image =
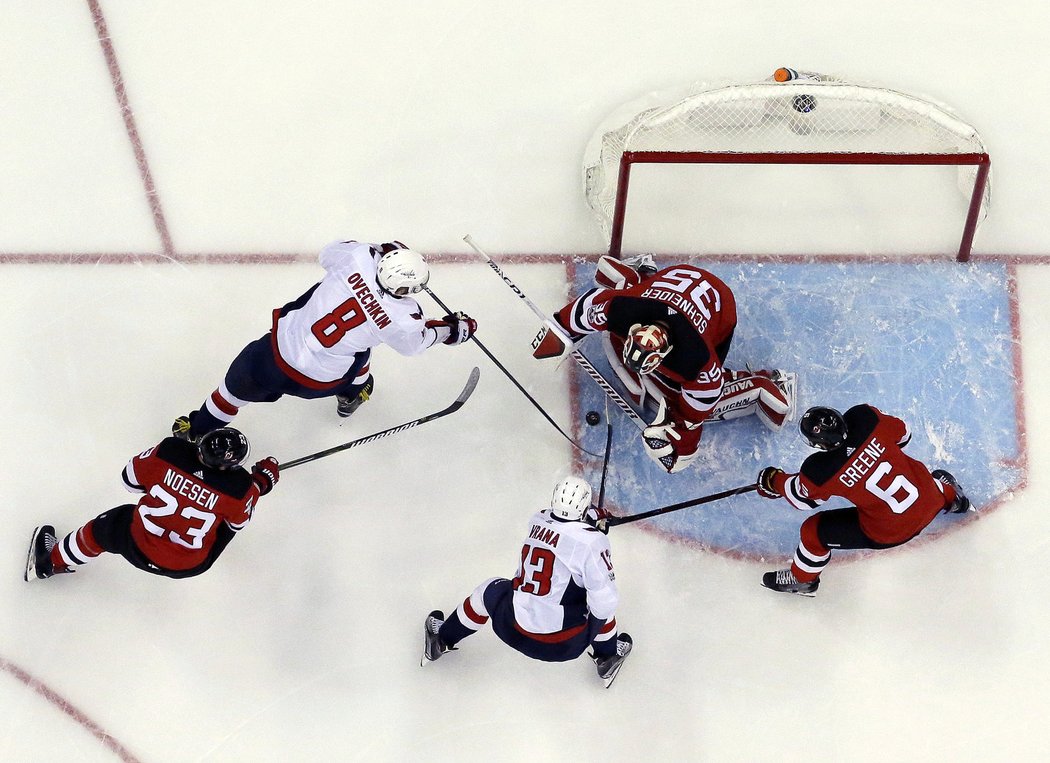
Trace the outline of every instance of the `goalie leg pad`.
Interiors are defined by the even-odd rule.
[[[785,372],[774,369],[768,383],[763,383],[763,388],[759,396],[756,414],[766,427],[774,431],[780,430],[785,423],[793,418],[795,409],[797,375],[792,372]]]
[[[641,278],[638,272],[628,264],[617,259],[604,255],[599,258],[594,278],[595,285],[604,288],[619,290],[631,287],[641,282]]]
[[[794,411],[796,374],[777,371],[737,371],[730,374],[731,379],[724,386],[722,394],[711,415],[711,419],[724,420],[736,418],[755,413],[766,427],[776,432],[790,419]]]

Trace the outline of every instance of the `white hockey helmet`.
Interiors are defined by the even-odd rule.
[[[573,521],[580,520],[591,505],[592,490],[587,481],[575,476],[568,476],[559,482],[555,487],[552,498],[551,507],[551,514],[561,519]]]
[[[380,258],[377,269],[377,281],[382,290],[398,298],[421,292],[430,278],[429,266],[421,254],[407,248],[399,248],[385,254]]]

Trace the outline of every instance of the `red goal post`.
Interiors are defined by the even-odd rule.
[[[635,164],[904,165],[958,166],[958,188],[970,199],[956,260],[967,262],[978,225],[987,213],[990,200],[990,158],[977,131],[943,105],[885,88],[848,83],[816,74],[790,72],[791,80],[717,86],[699,86],[673,96],[649,97],[640,111],[638,101],[620,109],[602,125],[588,146],[583,169],[587,199],[609,239],[609,254],[620,256],[632,169]]]

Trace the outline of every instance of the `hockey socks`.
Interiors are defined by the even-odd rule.
[[[93,519],[79,529],[66,535],[62,540],[55,545],[51,552],[51,560],[56,572],[60,572],[72,569],[88,562],[104,553],[104,549],[100,546],[94,536],[92,528]]]

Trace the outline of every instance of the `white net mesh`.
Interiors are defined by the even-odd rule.
[[[818,74],[790,72],[794,80],[783,82],[769,80],[755,83],[697,87],[671,95],[651,96],[622,108],[604,122],[587,147],[583,164],[586,196],[608,237],[611,230],[621,156],[624,151],[853,154],[860,153],[924,154],[982,154],[986,152],[978,132],[944,106],[885,88],[851,84]],[[970,197],[977,167],[967,164],[959,169],[959,191]],[[986,184],[981,216],[987,212],[991,183]]]

